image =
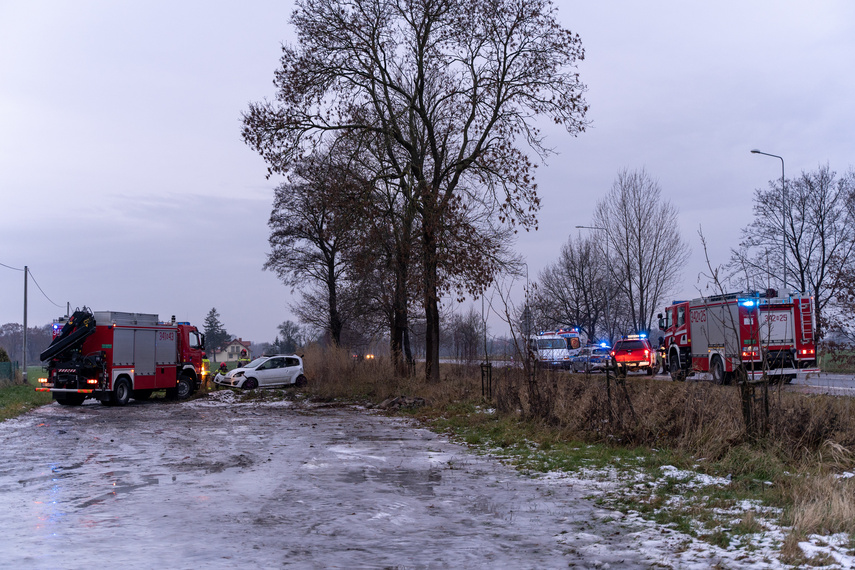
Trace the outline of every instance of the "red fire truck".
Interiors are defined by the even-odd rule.
[[[197,389],[203,377],[204,337],[195,327],[186,322],[160,322],[157,315],[108,311],[93,312],[86,308],[75,312],[67,321],[55,323],[52,343],[41,354],[41,360],[47,362],[47,378],[39,378],[40,386],[35,390],[53,393],[54,400],[63,405],[81,405],[86,398],[95,398],[107,405],[126,405],[131,397],[138,400],[148,399],[155,390],[166,390],[167,397],[181,399],[188,397]]]
[[[778,296],[774,289],[765,292],[735,293],[675,302],[659,315],[659,327],[664,333],[662,349],[666,367],[673,379],[678,380],[701,373],[708,373],[716,383],[727,384],[741,371],[745,371],[749,380],[757,380],[766,377],[776,381],[790,381],[800,373],[818,372],[815,346],[813,298],[806,295]]]

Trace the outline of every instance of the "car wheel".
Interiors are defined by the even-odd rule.
[[[131,388],[130,383],[127,379],[123,378],[115,382],[113,393],[111,396],[111,404],[119,406],[125,406],[129,402],[131,395]]]
[[[651,367],[647,367],[646,372],[647,375],[649,376],[653,376],[655,372],[655,370],[653,366],[649,366]]]
[[[294,383],[296,387],[302,387],[307,386],[308,382],[307,378],[303,375],[301,373],[296,379]]]
[[[242,388],[246,390],[252,390],[258,388],[258,381],[254,378],[247,378],[244,382]]]
[[[193,382],[192,378],[184,374],[182,374],[178,379],[176,387],[176,398],[182,400],[188,398],[192,394],[193,390]]]

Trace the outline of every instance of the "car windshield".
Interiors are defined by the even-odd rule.
[[[598,348],[593,350],[593,354],[596,355],[606,355],[609,353],[609,349],[605,348]]]
[[[244,368],[256,368],[262,363],[269,359],[267,358],[269,357],[260,357],[255,359],[247,364],[242,367]]]
[[[566,349],[567,345],[566,341],[562,337],[557,339],[537,339],[537,347],[539,350],[554,349]]]
[[[624,350],[631,350],[640,349],[644,348],[644,343],[640,340],[632,340],[628,341],[624,341],[620,343],[617,349]]]

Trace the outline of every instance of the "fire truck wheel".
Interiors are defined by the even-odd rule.
[[[298,387],[302,387],[306,386],[308,382],[307,378],[303,375],[301,373],[296,379],[294,385]]]
[[[130,383],[126,378],[122,378],[116,381],[111,399],[113,404],[119,406],[125,406],[131,398],[131,388]]]
[[[193,390],[193,380],[189,376],[181,374],[178,379],[176,389],[176,398],[180,400],[187,399],[192,394]]]
[[[725,378],[724,369],[720,358],[714,356],[711,367],[711,371],[714,383],[722,386],[725,382]]]
[[[670,358],[670,374],[673,381],[685,381],[685,376],[680,368],[679,364],[675,358]]]
[[[246,390],[252,390],[258,388],[258,381],[254,378],[247,378],[244,382],[242,388]]]

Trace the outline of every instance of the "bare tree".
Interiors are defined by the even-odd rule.
[[[452,314],[447,325],[451,342],[451,351],[458,360],[473,362],[478,358],[479,348],[483,342],[485,331],[484,322],[478,312],[473,306],[464,314],[456,313]]]
[[[284,283],[294,288],[312,289],[311,298],[318,300],[319,286],[324,290],[323,302],[313,308],[323,307],[324,327],[329,333],[333,343],[340,344],[342,328],[349,313],[342,311],[345,290],[354,286],[344,283],[348,278],[343,251],[353,240],[356,211],[346,202],[346,197],[357,195],[359,190],[349,191],[348,187],[359,185],[359,181],[352,178],[350,171],[332,162],[330,155],[317,155],[300,163],[294,170],[295,182],[284,183],[276,188],[273,210],[268,223],[271,230],[269,241],[271,249],[264,267],[275,272]],[[306,322],[318,323],[318,319],[314,317]],[[354,294],[349,296],[349,300],[356,298]]]
[[[780,180],[770,181],[768,190],[756,189],[754,196],[754,221],[742,231],[742,240],[738,249],[731,250],[731,260],[728,266],[732,279],[747,289],[760,289],[759,285],[784,281],[784,247],[786,243],[787,269],[786,279],[788,286],[814,295],[817,314],[817,337],[821,339],[828,323],[825,314],[828,305],[838,294],[846,281],[845,274],[854,272],[855,250],[855,172],[851,171],[841,178],[826,165],[812,172],[802,172],[798,178],[785,181],[787,190],[786,207],[782,207]]]
[[[592,340],[599,334],[608,334],[607,317],[616,301],[608,268],[608,262],[593,237],[581,238],[574,240],[571,235],[563,247],[558,261],[544,269],[539,276],[538,291],[539,305],[551,314],[551,320],[557,324],[564,323],[576,325]]]
[[[538,115],[548,117],[574,135],[584,130],[587,106],[574,64],[583,57],[580,38],[559,26],[551,0],[299,0],[292,21],[298,31],[299,47],[284,46],[280,69],[276,72],[277,101],[253,104],[244,115],[244,140],[266,158],[270,172],[286,173],[305,151],[337,131],[381,137],[389,176],[405,187],[416,211],[426,331],[426,378],[437,378],[439,358],[439,299],[456,281],[477,294],[493,279],[498,266],[468,249],[448,247],[445,241],[452,218],[471,219],[466,209],[473,202],[496,205],[501,223],[526,228],[535,227],[539,202],[532,174],[533,163],[515,143],[525,144],[541,158],[549,152],[532,120]]]
[[[612,272],[612,277],[628,306],[634,332],[649,331],[655,311],[664,298],[674,287],[689,253],[688,245],[679,232],[677,209],[668,201],[662,199],[659,184],[643,169],[634,171],[622,170],[608,195],[597,204],[594,215],[594,225],[605,228],[612,260],[609,266]]]

